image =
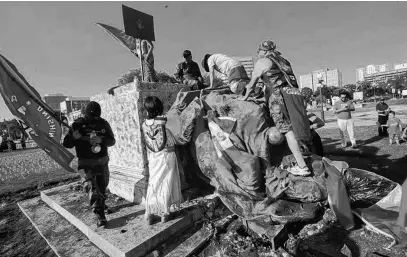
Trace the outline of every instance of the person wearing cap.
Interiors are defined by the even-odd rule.
[[[390,107],[386,104],[384,98],[380,98],[380,102],[376,105],[376,110],[378,114],[378,119],[377,123],[378,127],[378,133],[380,137],[384,137],[388,136],[387,127],[385,126],[387,123],[389,116],[389,112],[391,111]]]
[[[183,52],[183,56],[185,60],[177,65],[176,70],[174,75],[176,79],[182,83],[187,85],[189,86],[191,90],[199,90],[205,88],[205,86],[203,82],[204,81],[200,71],[199,65],[195,62],[192,59],[192,54],[190,50],[186,50]]]
[[[101,107],[97,102],[91,101],[86,107],[84,116],[77,119],[73,122],[72,127],[64,138],[63,142],[63,146],[67,148],[71,148],[75,147],[76,154],[78,159],[78,171],[82,178],[82,182],[85,190],[89,195],[89,203],[93,211],[97,218],[97,227],[104,226],[108,223],[104,214],[107,209],[105,204],[106,194],[106,189],[109,183],[108,154],[108,148],[115,144],[115,138],[109,123],[101,117]]]
[[[250,80],[243,65],[238,61],[225,55],[221,54],[206,54],[202,61],[202,66],[206,72],[209,72],[210,79],[210,83],[209,88],[214,88],[214,81],[215,77],[222,80],[224,84],[228,85],[233,93],[238,94],[243,94],[244,91],[247,84]]]
[[[287,170],[294,175],[305,176],[311,174],[302,155],[300,145],[305,150],[302,152],[309,152],[306,144],[310,144],[311,136],[311,132],[309,126],[309,122],[304,105],[304,99],[298,87],[297,81],[290,64],[276,49],[276,44],[271,40],[266,40],[260,43],[257,53],[259,58],[254,67],[251,80],[246,87],[246,93],[242,100],[246,101],[249,97],[261,78],[265,86],[264,92],[267,106],[274,123],[281,133],[285,135],[289,147],[296,160],[297,164]]]

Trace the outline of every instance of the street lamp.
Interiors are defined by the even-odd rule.
[[[323,77],[321,73],[320,72],[317,76],[318,83],[320,84],[320,94],[321,110],[321,117],[322,121],[326,122],[325,121],[324,116],[323,104],[322,93],[322,89],[323,85],[322,82],[324,81]]]

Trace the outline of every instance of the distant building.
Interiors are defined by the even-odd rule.
[[[58,93],[56,94],[47,94],[43,96],[43,99],[45,103],[50,106],[53,110],[58,111],[60,111],[60,103],[66,99],[68,97],[62,94]]]
[[[60,108],[61,112],[67,115],[68,115],[72,112],[79,111],[84,107],[90,102],[90,98],[88,97],[68,97],[61,101],[60,104]]]
[[[333,69],[335,70],[329,70],[327,71],[326,80],[326,85],[329,87],[342,87],[342,73],[337,69]]]
[[[376,65],[372,64],[368,65],[365,67],[356,69],[356,82],[359,83],[364,81],[374,83],[382,82],[386,82],[390,79],[393,79],[398,76],[407,73],[407,63],[398,63],[394,64],[394,69],[389,69],[389,65],[387,64]]]
[[[394,64],[394,70],[406,69],[407,67],[407,62],[405,63],[400,63]]]
[[[383,72],[378,72],[373,74],[367,75],[364,77],[364,81],[372,83],[386,82],[389,80],[394,79],[398,76],[405,74],[407,74],[407,68],[402,69],[402,68],[395,70],[391,70]]]
[[[323,84],[328,86],[341,87],[342,87],[342,73],[337,69],[330,70],[330,69],[325,68],[323,69],[318,69],[313,71],[309,74],[300,76],[300,85],[299,85],[301,89],[305,87],[311,88],[314,92],[319,86],[318,75],[321,74],[322,76]]]
[[[313,78],[312,74],[308,74],[306,75],[300,76],[300,78],[299,85],[301,89],[307,87],[313,89]]]
[[[254,69],[254,65],[255,61],[254,62],[254,57],[232,57],[232,58],[241,62],[241,63],[244,67],[248,76],[251,78],[252,73]]]
[[[374,74],[381,72],[386,72],[390,70],[388,64],[379,64],[381,65],[370,64],[365,67],[356,69],[356,82],[358,82],[365,81],[365,77],[369,77],[373,75]]]

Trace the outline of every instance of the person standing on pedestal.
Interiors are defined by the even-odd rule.
[[[67,148],[75,148],[78,159],[78,170],[81,175],[85,190],[89,195],[89,203],[93,210],[97,218],[97,227],[104,226],[108,223],[105,216],[105,209],[107,209],[105,204],[106,196],[106,191],[109,181],[109,171],[108,164],[109,160],[108,153],[108,148],[115,144],[115,138],[109,123],[101,117],[101,107],[97,102],[91,101],[87,106],[85,112],[85,116],[78,119],[72,124],[72,128],[65,137],[63,141],[63,146]]]
[[[333,112],[337,115],[337,119],[341,141],[341,145],[344,149],[347,145],[344,132],[347,132],[353,148],[357,148],[356,141],[354,135],[354,125],[351,112],[356,110],[353,104],[349,99],[349,92],[342,92],[340,95],[340,100],[334,103]]]
[[[154,96],[150,96],[145,99],[144,107],[147,112],[148,118],[143,122],[142,127],[143,136],[147,150],[149,174],[147,192],[145,202],[145,217],[149,225],[153,225],[153,215],[157,214],[161,216],[161,222],[164,223],[170,219],[170,208],[179,206],[183,199],[181,191],[180,173],[177,158],[175,151],[176,143],[174,136],[166,127],[166,117],[163,116],[163,104],[160,99]]]
[[[390,107],[385,103],[384,98],[381,98],[379,103],[376,106],[376,110],[378,114],[378,133],[380,137],[384,137],[388,136],[387,127],[385,126],[387,123],[389,117]]]

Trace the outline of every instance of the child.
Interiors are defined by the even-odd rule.
[[[145,206],[146,210],[145,215],[147,221],[149,225],[153,225],[153,214],[161,215],[161,222],[164,223],[168,221],[170,217],[170,207],[173,205],[179,206],[182,201],[181,187],[179,170],[175,148],[176,143],[173,134],[165,128],[166,119],[163,115],[163,104],[160,99],[154,96],[150,96],[145,99],[144,107],[148,114],[148,118],[141,124],[147,150],[149,173],[149,178]]]
[[[390,111],[389,114],[389,119],[387,122],[386,126],[388,127],[389,141],[389,145],[392,145],[392,140],[395,138],[397,145],[401,144],[399,142],[399,141],[401,134],[402,129],[402,125],[401,120],[395,117],[395,113],[394,111]]]

